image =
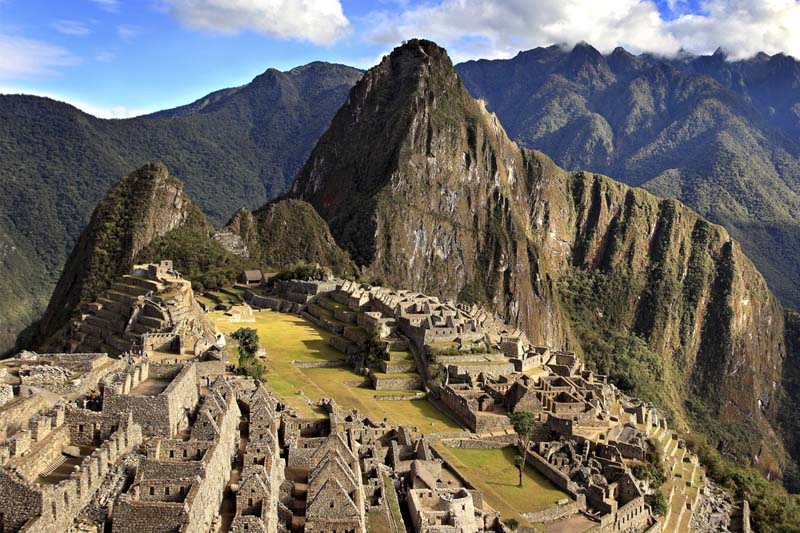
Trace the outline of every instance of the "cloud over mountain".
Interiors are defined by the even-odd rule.
[[[183,23],[189,27],[225,33],[236,33],[243,30],[253,30],[270,36],[305,40],[318,44],[329,44],[348,33],[350,24],[344,14],[339,0],[167,0],[170,11]]]
[[[511,57],[518,51],[544,44],[561,43],[572,45],[581,41],[590,42],[601,50],[607,52],[620,45],[634,51],[644,51],[664,55],[673,55],[682,48],[695,53],[708,53],[720,46],[733,58],[745,58],[763,50],[770,54],[782,51],[800,57],[800,4],[794,0],[704,0],[691,10],[686,2],[670,1],[660,9],[654,2],[646,0],[440,0],[434,3],[410,6],[396,14],[377,10],[372,16],[376,23],[366,37],[371,41],[391,45],[403,39],[419,36],[434,39],[445,45],[458,60],[479,57]]]

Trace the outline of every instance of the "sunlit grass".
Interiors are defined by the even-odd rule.
[[[376,400],[373,396],[377,394],[391,394],[395,391],[376,391],[368,387],[368,378],[358,374],[348,367],[300,369],[293,365],[292,361],[343,361],[345,356],[330,346],[327,341],[331,334],[297,315],[266,311],[254,312],[254,322],[231,322],[230,317],[221,312],[213,312],[209,314],[218,329],[226,334],[243,327],[256,329],[262,346],[267,352],[267,381],[274,391],[303,414],[308,415],[313,412],[305,398],[315,402],[324,397],[331,397],[343,408],[356,408],[377,422],[387,419],[389,423],[416,426],[423,432],[457,431],[460,427],[426,400]]]

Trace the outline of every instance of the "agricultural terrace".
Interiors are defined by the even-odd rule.
[[[230,333],[242,327],[257,329],[261,345],[267,352],[267,368],[266,381],[275,392],[305,416],[311,416],[315,412],[306,399],[315,402],[324,397],[331,397],[343,408],[356,408],[376,421],[386,419],[393,424],[416,426],[424,433],[460,430],[459,426],[425,399],[419,400],[378,400],[373,397],[378,392],[371,388],[368,378],[357,374],[347,366],[328,368],[299,368],[294,365],[294,361],[326,362],[331,361],[344,361],[344,355],[328,345],[329,333],[297,315],[280,313],[265,310],[253,312],[253,322],[236,322],[223,312],[213,312],[208,315],[220,332]],[[398,394],[411,391],[382,391],[381,395]]]

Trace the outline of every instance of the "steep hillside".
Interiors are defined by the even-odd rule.
[[[634,56],[620,48],[606,56],[584,43],[570,51],[554,46],[526,51],[509,60],[471,61],[456,67],[473,96],[485,99],[490,110],[496,113],[513,139],[527,147],[542,150],[567,169],[585,169],[610,174],[628,184],[643,187],[659,195],[679,199],[713,222],[722,224],[743,247],[783,302],[800,307],[800,271],[796,267],[800,245],[800,226],[795,215],[800,208],[800,63],[788,56],[761,54],[750,60],[730,62],[719,52],[711,56],[684,56],[669,60],[646,55]]]
[[[179,179],[170,175],[164,164],[155,163],[146,165],[125,177],[113,187],[93,212],[90,222],[81,234],[69,257],[39,326],[40,340],[47,338],[63,326],[78,305],[91,301],[114,280],[130,272],[139,253],[153,241],[182,226],[192,227],[210,234],[212,229],[202,212],[189,200]]]
[[[221,224],[242,206],[254,208],[284,192],[352,85],[360,78],[362,72],[349,67],[324,63],[314,63],[285,72],[270,69],[245,86],[218,91],[190,105],[144,117],[125,120],[99,120],[65,104],[34,96],[0,96],[0,180],[5,188],[0,200],[0,233],[5,241],[15,242],[20,255],[14,264],[27,263],[42,275],[37,283],[21,283],[21,278],[0,278],[0,292],[18,293],[30,310],[25,312],[5,308],[14,300],[0,300],[0,315],[11,320],[2,324],[8,333],[0,337],[0,353],[9,348],[15,334],[40,312],[68,255],[95,205],[118,179],[148,161],[160,160],[185,181],[187,191],[214,223]],[[14,269],[6,255],[2,267]]]
[[[237,212],[225,228],[229,231],[241,237],[248,250],[250,258],[258,265],[279,270],[300,262],[315,262],[332,268],[334,272],[340,275],[353,275],[356,271],[356,267],[347,254],[336,244],[325,222],[310,204],[289,198],[272,202],[253,212],[243,209]]]
[[[565,172],[540,152],[522,149],[510,141],[497,118],[470,96],[443,50],[431,42],[414,40],[398,48],[364,76],[335,117],[293,185],[292,194],[311,203],[329,224],[334,238],[369,275],[381,277],[386,283],[468,301],[483,301],[526,330],[532,341],[582,350],[591,366],[611,374],[621,387],[658,401],[669,409],[675,422],[691,420],[723,448],[744,455],[765,471],[780,472],[784,452],[773,430],[783,354],[783,311],[760,274],[722,227],[711,224],[675,200],[662,200],[597,174]]]

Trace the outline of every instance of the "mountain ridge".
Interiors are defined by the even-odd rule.
[[[215,224],[222,225],[240,207],[256,208],[285,190],[350,88],[361,75],[358,69],[317,62],[311,70],[295,69],[294,74],[274,72],[251,85],[212,93],[213,105],[204,107],[201,113],[180,111],[171,116],[110,120],[97,119],[65,103],[33,96],[0,96],[0,159],[5,162],[0,171],[5,194],[0,199],[0,234],[4,234],[15,253],[4,257],[4,268],[17,275],[21,264],[33,265],[32,282],[21,288],[0,280],[0,292],[10,295],[0,303],[4,326],[0,332],[0,354],[13,347],[15,337],[43,308],[68,256],[96,204],[117,180],[149,161],[161,160],[186,183],[186,190]]]
[[[623,345],[630,363],[646,357],[654,367],[641,369],[641,381],[652,385],[651,398],[663,402],[680,421],[708,413],[722,422],[711,434],[721,448],[748,455],[762,471],[780,475],[785,453],[774,429],[778,402],[774,383],[779,382],[783,352],[783,310],[756,269],[723,227],[708,223],[676,200],[662,199],[591,172],[566,172],[541,152],[521,149],[509,139],[497,118],[470,96],[443,49],[428,41],[413,40],[396,49],[358,83],[321,138],[293,186],[291,196],[310,202],[328,223],[338,244],[350,253],[363,272],[387,284],[466,301],[480,301],[526,331],[531,341],[553,346],[568,345],[586,353],[588,362],[603,373],[618,364],[593,350],[602,341],[614,347],[630,331],[645,341],[643,346]],[[587,309],[580,305],[594,293],[581,289],[580,282],[616,288]],[[757,438],[743,439],[739,425],[747,418],[758,428]],[[607,331],[618,332],[618,338],[606,338]]]

